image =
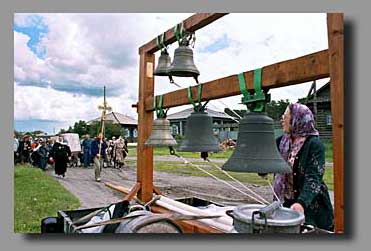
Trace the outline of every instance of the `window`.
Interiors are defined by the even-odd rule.
[[[134,129],[133,132],[133,137],[136,138],[137,136],[137,129]]]
[[[327,126],[331,126],[332,124],[332,115],[330,114],[329,113],[326,117],[326,124]]]
[[[174,135],[178,135],[179,133],[179,129],[177,125],[173,124],[172,127],[172,134]]]

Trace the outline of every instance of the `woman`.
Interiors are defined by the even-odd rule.
[[[305,223],[309,225],[313,225],[319,228],[333,231],[333,209],[327,187],[323,181],[323,177],[325,169],[325,149],[319,138],[319,133],[315,128],[313,114],[307,106],[297,103],[288,106],[281,120],[282,127],[285,134],[277,139],[277,145],[282,156],[288,163],[294,172],[287,174],[275,174],[274,191],[285,207],[289,207],[294,210],[305,214]]]
[[[65,177],[65,174],[67,170],[67,164],[69,160],[71,157],[71,152],[70,148],[63,139],[63,135],[60,135],[57,142],[54,143],[50,155],[53,159],[55,164],[55,175],[58,176]]]
[[[115,168],[120,168],[124,165],[125,165],[124,159],[126,158],[128,152],[127,145],[125,142],[125,138],[124,140],[121,135],[115,142],[114,150],[115,158]]]

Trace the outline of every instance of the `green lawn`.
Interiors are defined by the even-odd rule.
[[[225,150],[227,151],[223,151],[216,153],[209,153],[209,158],[229,158],[230,156],[233,152],[233,150]],[[159,156],[164,156],[169,155],[169,148],[167,147],[155,147],[154,150],[154,155]],[[200,158],[200,153],[196,152],[181,152],[181,154],[183,157],[192,158]],[[129,156],[136,156],[137,154],[137,150],[135,146],[130,146],[129,149]]]
[[[38,168],[28,167],[18,165],[15,167],[14,182],[14,232],[19,233],[40,233],[41,229],[40,225],[43,218],[50,216],[56,216],[57,210],[70,210],[79,208],[80,204],[79,200],[62,186],[54,178],[49,176]]]
[[[325,156],[326,162],[333,162],[333,152],[332,141],[330,140],[324,140],[323,142],[325,146]]]
[[[177,175],[205,177],[209,175],[189,164],[185,164],[181,162],[167,161],[155,161],[154,166],[154,170],[160,172],[165,172],[177,174]],[[241,182],[254,184],[259,185],[268,185],[267,181],[255,173],[241,173],[227,172],[234,178]],[[200,162],[191,162],[194,164],[198,165],[205,170],[209,172],[219,178],[227,181],[231,181],[231,178],[226,175],[221,171],[208,162],[198,161]],[[330,190],[333,190],[333,168],[326,168],[324,179]],[[131,166],[136,165],[136,160],[127,160],[126,162]],[[267,176],[270,182],[272,182],[273,176],[271,173]],[[221,168],[222,163],[214,163]]]
[[[325,154],[326,162],[331,162],[333,161],[332,142],[333,141],[328,140],[324,140],[323,142],[325,146]],[[234,151],[230,149],[229,150],[223,151],[216,153],[209,153],[209,158],[223,158],[228,159]],[[166,147],[155,147],[154,150],[154,155],[158,156],[162,156],[169,155],[169,149]],[[183,157],[194,158],[199,158],[201,153],[184,152],[180,153]],[[136,156],[137,154],[137,150],[135,146],[130,146],[129,149],[129,156]]]

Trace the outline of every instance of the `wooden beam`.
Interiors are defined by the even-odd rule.
[[[331,107],[333,122],[333,151],[334,185],[335,231],[337,233],[344,233],[344,174],[343,176],[344,168],[344,66],[344,42],[343,29],[344,31],[343,17],[343,13],[327,13],[327,20],[328,35],[329,51],[330,82],[331,86],[330,90],[331,96]]]
[[[154,80],[153,75],[155,58],[154,54],[142,53],[140,56],[139,83],[139,100],[137,109],[138,111],[138,129],[137,152],[137,180],[141,185],[141,186],[137,195],[140,200],[144,202],[148,202],[152,199],[153,191],[153,148],[145,146],[144,143],[151,134],[153,119],[153,113],[145,111],[145,99],[154,95]]]
[[[328,50],[324,50],[315,53],[263,67],[262,74],[262,82],[263,88],[275,88],[292,85],[329,77],[328,54]],[[203,84],[202,100],[210,100],[232,96],[240,94],[237,75],[230,76],[215,80],[210,81]],[[163,96],[163,107],[166,108],[174,107],[190,103],[187,97],[187,89],[185,88],[172,92],[168,93]],[[245,79],[249,90],[253,90],[253,70],[244,72]],[[147,97],[145,103],[146,111],[153,111],[153,96],[151,97]],[[192,96],[196,102],[197,94],[197,87],[192,87]]]
[[[216,229],[205,224],[197,221],[186,220],[188,221],[176,221],[176,223],[182,227],[183,233],[208,233],[206,234],[215,233],[224,233],[223,231]],[[151,206],[151,211],[155,213],[160,213],[164,214],[168,213],[172,213],[173,212],[165,208],[158,206]]]
[[[131,201],[133,199],[137,199],[137,196],[136,196],[141,187],[141,184],[140,183],[136,183],[130,191],[124,196],[123,200]]]
[[[185,30],[190,31],[188,32],[193,32],[205,26],[229,13],[198,13],[200,14],[195,14],[183,21]],[[159,50],[156,43],[156,38],[149,42],[139,48],[139,54],[146,53],[154,53]],[[165,32],[164,41],[164,45],[168,45],[175,42],[177,40],[173,31],[174,27],[172,27]]]

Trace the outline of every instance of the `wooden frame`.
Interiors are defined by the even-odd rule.
[[[327,13],[327,20],[329,49],[267,66],[263,67],[262,76],[263,88],[277,88],[301,83],[327,77],[331,78],[331,106],[333,118],[334,195],[335,199],[335,233],[344,233],[343,167],[344,161],[344,149],[343,98],[344,94],[343,57],[343,13]],[[136,106],[138,113],[138,137],[137,158],[137,184],[130,193],[130,197],[137,195],[140,200],[146,202],[151,200],[154,193],[161,192],[153,186],[153,148],[143,144],[150,135],[152,129],[153,115],[152,109],[154,93],[154,78],[153,74],[155,57],[154,53],[159,50],[156,45],[156,40],[154,39],[139,48],[140,61],[139,78],[139,100]],[[237,82],[237,74],[204,83],[202,100],[216,99],[240,94]],[[189,31],[196,31],[227,14],[225,13],[204,13],[192,15],[184,21],[184,28]],[[165,108],[173,107],[189,103],[185,89],[168,93],[163,96],[163,103]],[[164,42],[167,45],[176,41],[173,29],[165,31]],[[215,230],[202,227],[202,231],[197,231],[196,223],[188,222],[186,227],[189,231],[202,232],[215,232]],[[252,83],[252,71],[248,71],[244,73],[247,82]],[[196,88],[192,87],[193,97],[196,97]],[[247,84],[247,89],[253,89],[251,84]],[[164,210],[156,208],[159,213]]]

